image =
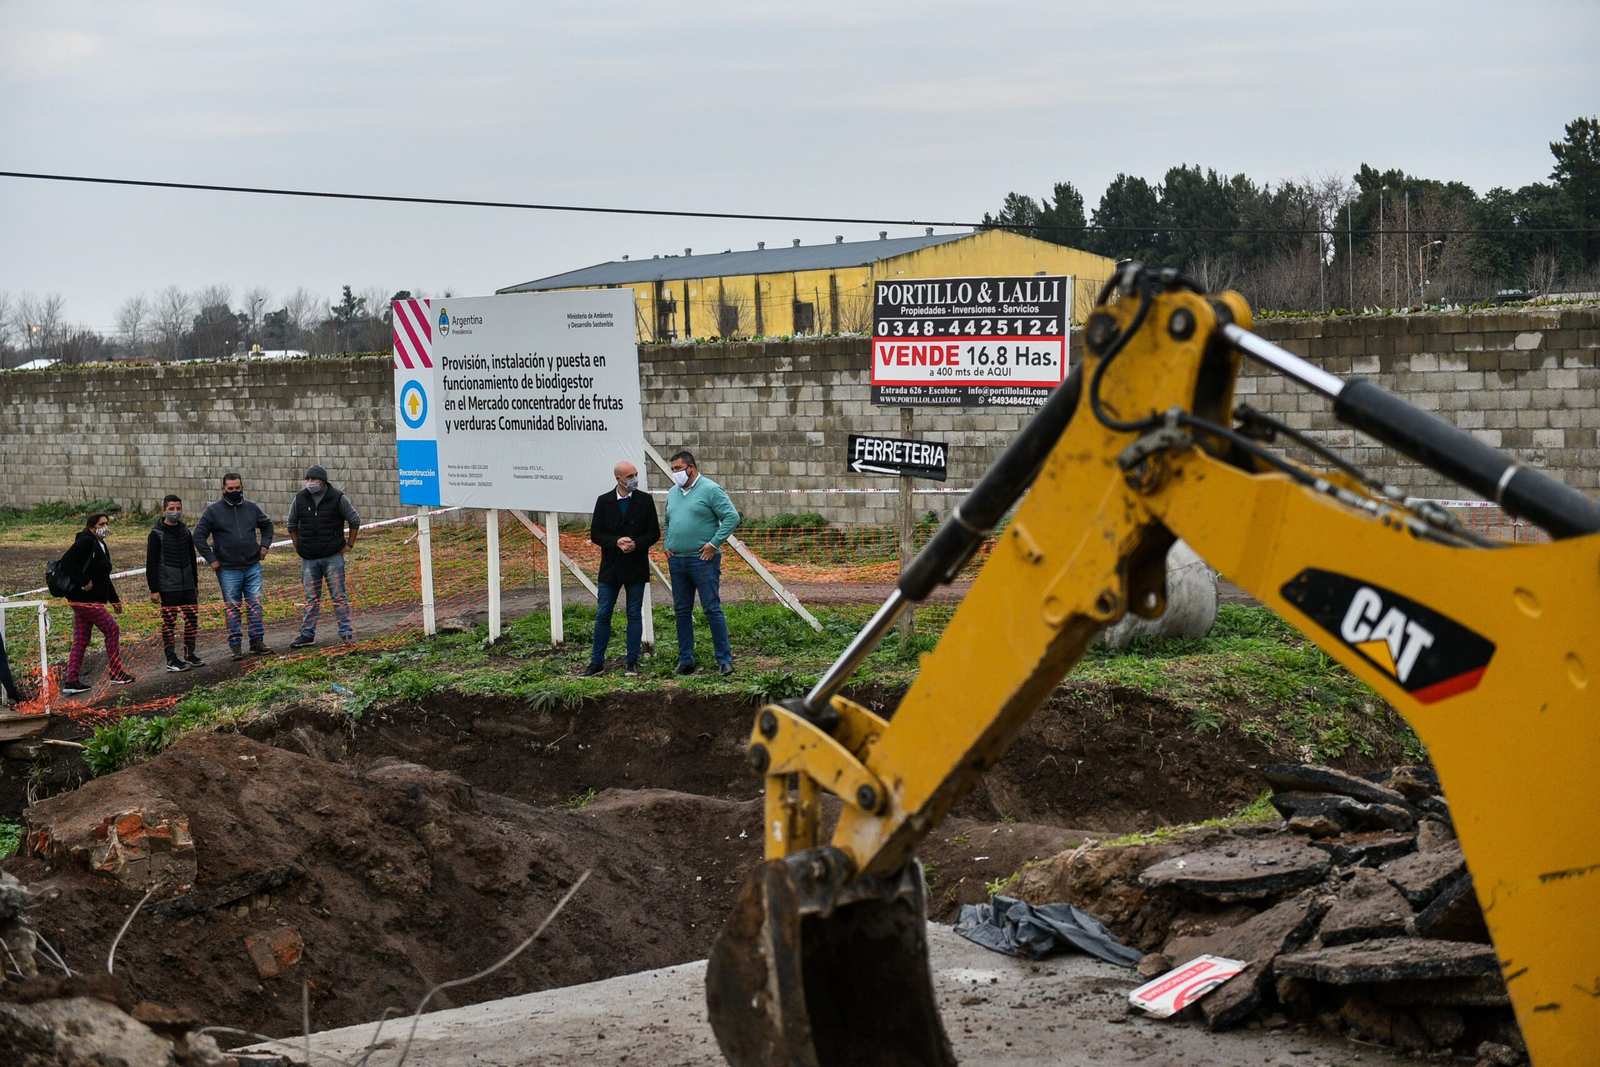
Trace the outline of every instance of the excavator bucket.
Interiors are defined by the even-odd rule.
[[[956,1062],[940,1021],[933,992],[925,931],[925,894],[921,866],[913,860],[896,876],[847,879],[851,866],[845,854],[833,848],[814,848],[761,864],[743,883],[732,914],[711,950],[706,981],[710,1021],[725,1059],[735,1067],[887,1067],[914,1064],[942,1067]]]

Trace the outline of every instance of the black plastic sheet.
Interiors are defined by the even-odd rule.
[[[1023,958],[1038,959],[1057,952],[1076,950],[1120,966],[1133,967],[1143,954],[1121,943],[1093,916],[1069,904],[1061,903],[1034,906],[1007,896],[995,895],[988,904],[963,905],[954,931],[968,940],[997,952]]]

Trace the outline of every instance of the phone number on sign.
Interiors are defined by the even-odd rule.
[[[876,342],[874,346],[873,382],[916,381],[955,379],[1012,380],[1031,383],[1058,383],[1064,376],[1064,343],[1058,341],[1041,344],[973,342],[944,339],[933,342]]]

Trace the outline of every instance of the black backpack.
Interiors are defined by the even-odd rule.
[[[45,580],[50,596],[69,598],[77,593],[83,576],[83,572],[87,570],[87,566],[75,577],[68,575],[64,566],[65,554],[61,559],[48,563],[45,569]]]

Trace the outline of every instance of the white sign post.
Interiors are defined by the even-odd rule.
[[[489,509],[491,640],[499,633],[498,509],[545,511],[550,574],[552,640],[562,641],[558,512],[589,513],[597,493],[613,482],[613,465],[627,459],[644,473],[645,462],[632,296],[629,290],[591,290],[442,300],[406,299],[393,302],[397,460],[401,503],[421,507],[448,505]]]

